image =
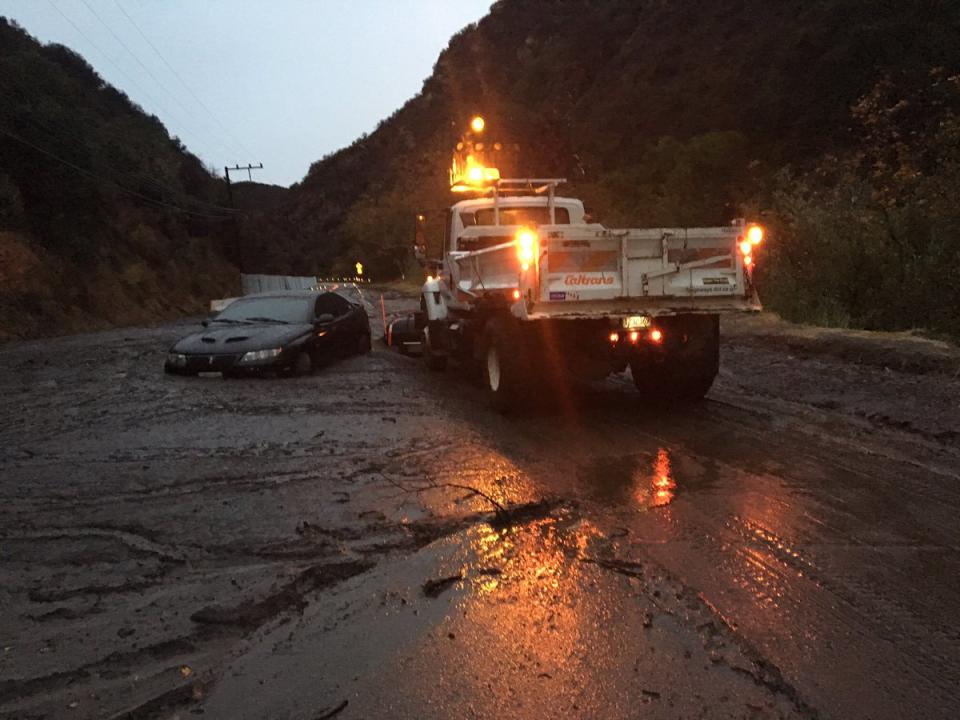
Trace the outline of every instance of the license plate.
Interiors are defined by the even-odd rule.
[[[643,315],[645,316],[631,316],[623,318],[623,328],[628,329],[649,328],[651,325],[651,317]]]

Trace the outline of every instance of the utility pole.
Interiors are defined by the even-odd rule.
[[[252,169],[263,169],[263,165],[261,161],[257,166],[250,164],[246,166],[242,167],[237,164],[233,169],[227,166],[224,167],[224,174],[227,187],[229,203],[231,208],[235,208],[233,201],[232,188],[230,176],[230,170],[237,171],[246,170],[248,173],[248,180],[252,181]]]
[[[262,161],[256,166],[249,164],[243,168],[237,163],[234,168],[224,166],[224,173],[228,195],[229,206],[235,209],[230,173],[231,169],[235,172],[245,170],[248,172],[248,179],[252,182],[252,169],[263,169]],[[238,265],[242,275],[243,271],[243,251],[240,238],[239,225],[235,215],[233,221],[234,226],[235,242],[237,250],[237,255]]]

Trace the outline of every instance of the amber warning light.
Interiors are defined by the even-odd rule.
[[[517,254],[522,270],[527,271],[537,258],[537,250],[538,240],[536,232],[527,228],[522,228],[517,232],[515,242],[516,244]]]
[[[500,179],[500,172],[496,160],[497,154],[501,147],[499,143],[490,144],[481,139],[487,124],[482,116],[475,116],[470,120],[469,128],[457,144],[453,156],[450,169],[450,187],[453,192],[473,192],[484,191],[494,186]]]
[[[744,266],[749,269],[752,269],[754,262],[753,254],[756,247],[760,245],[764,239],[765,233],[762,226],[754,224],[747,227],[745,234],[739,240],[739,248],[743,261]]]

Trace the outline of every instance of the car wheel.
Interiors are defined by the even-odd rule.
[[[371,334],[369,332],[358,335],[358,343],[357,354],[364,354],[369,353],[372,349],[372,345]]]
[[[309,352],[303,349],[297,356],[291,368],[291,375],[298,377],[302,377],[310,374],[313,370],[314,365],[313,360]]]

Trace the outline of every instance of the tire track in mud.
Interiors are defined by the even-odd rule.
[[[887,679],[889,688],[904,685],[903,672],[924,688],[924,705],[933,713],[955,701],[957,683],[960,682],[960,666],[951,648],[956,648],[957,632],[903,602],[897,590],[891,592],[887,583],[867,581],[854,575],[827,570],[805,555],[798,546],[815,544],[832,552],[845,545],[882,553],[887,548],[883,541],[866,542],[843,536],[820,541],[812,534],[803,540],[784,541],[768,526],[736,517],[725,517],[724,511],[713,508],[708,500],[693,508],[695,519],[673,520],[675,530],[682,542],[691,543],[699,557],[699,569],[688,567],[684,575],[715,578],[706,584],[721,591],[727,583],[717,582],[716,568],[722,568],[728,579],[740,575],[748,596],[763,597],[775,605],[781,617],[788,606],[793,617],[784,620],[785,627],[832,627],[837,638],[852,632],[877,673]],[[913,474],[900,472],[882,452],[858,457],[855,465],[841,459],[849,456],[851,448],[829,438],[818,437],[822,455],[831,458],[831,464],[861,482],[865,489],[878,481],[900,488],[907,484],[914,498],[920,497],[924,505],[956,506],[957,494],[948,483],[936,484],[936,479],[920,472],[923,468],[911,467]],[[823,458],[781,431],[773,431],[750,412],[741,424],[749,435],[756,437],[765,454],[791,459],[778,479],[792,488],[809,488],[807,477],[817,477],[823,469]],[[934,548],[955,554],[957,548],[953,543],[919,543],[911,540],[896,546],[910,548]],[[718,602],[729,617],[750,617],[737,611],[737,604]],[[724,413],[724,428],[738,425],[736,413]],[[813,496],[821,502],[841,499],[839,496],[824,496],[818,487]],[[737,463],[720,460],[727,472],[742,472]],[[780,643],[775,637],[761,643],[770,652]],[[831,521],[824,524],[818,530],[831,530],[844,524]],[[759,579],[765,576],[780,589],[772,591]],[[834,505],[833,512],[848,513],[849,504]],[[897,645],[897,652],[890,652],[897,639],[908,641],[909,645]],[[669,551],[657,553],[658,560],[668,562]],[[669,434],[661,431],[658,441],[669,441]],[[689,428],[687,435],[696,435],[698,427]],[[760,575],[741,569],[753,566]],[[823,453],[823,444],[836,449]],[[953,479],[953,472],[942,480]]]
[[[909,585],[908,577],[895,581],[889,572],[871,582],[859,574],[820,566],[801,549],[813,545],[830,554],[849,546],[883,554],[890,547],[957,553],[957,545],[949,540],[953,508],[959,508],[955,467],[937,468],[933,476],[927,463],[889,453],[881,438],[866,437],[852,444],[843,437],[826,436],[792,412],[772,428],[770,410],[711,402],[648,430],[646,419],[627,412],[622,399],[612,402],[601,392],[603,414],[587,411],[581,421],[587,437],[566,448],[554,442],[564,434],[555,427],[542,427],[540,418],[524,419],[526,434],[542,447],[525,466],[539,487],[549,487],[573,466],[591,461],[575,453],[584,445],[597,448],[640,435],[678,455],[716,464],[726,478],[745,472],[760,480],[769,471],[763,458],[779,458],[775,481],[793,497],[807,499],[789,510],[812,526],[806,537],[785,541],[767,526],[741,518],[727,519],[722,511],[712,512],[707,506],[688,524],[674,520],[674,535],[711,559],[694,571],[708,578],[715,568],[723,568],[728,580],[739,576],[749,599],[767,593],[781,615],[791,606],[789,627],[828,625],[837,638],[851,631],[878,673],[893,687],[904,687],[904,671],[928,694],[923,704],[933,711],[956,701],[954,678],[960,677],[955,657],[949,660],[950,647],[956,647],[956,633],[917,605],[904,602],[895,587]],[[838,474],[855,481],[861,495],[880,483],[894,499],[904,496],[914,508],[937,508],[938,515],[927,522],[940,541],[912,537],[908,517],[890,532],[908,532],[904,539],[857,539],[836,529],[851,525],[863,531],[872,508],[857,511],[855,492],[828,487]],[[753,566],[779,589],[762,590],[744,569]],[[719,427],[736,439],[733,447],[709,443]],[[774,651],[779,641],[745,624],[761,640],[758,646]],[[808,514],[805,505],[817,512],[832,508],[823,522]],[[890,642],[898,637],[909,645],[892,654]],[[738,616],[737,604],[720,603],[727,613]],[[468,465],[469,452],[460,448],[457,458]],[[708,587],[720,588],[714,572],[714,580],[705,581]],[[498,451],[508,447],[491,436]],[[750,449],[743,447],[745,437],[751,438]],[[548,454],[546,462],[536,458]]]

